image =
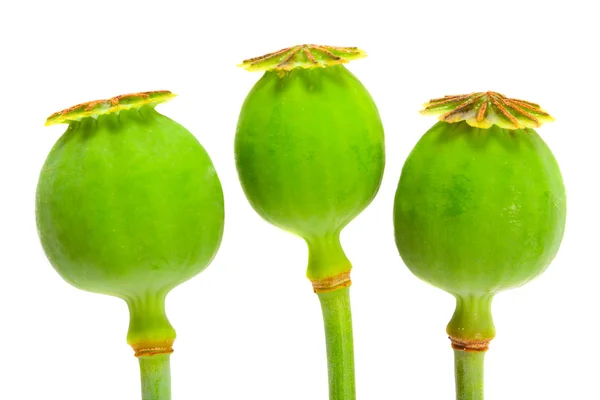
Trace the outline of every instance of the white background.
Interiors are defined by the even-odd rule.
[[[598,254],[600,221],[598,188],[600,133],[598,127],[600,29],[595,1],[314,1],[65,1],[2,1],[0,8],[0,335],[0,399],[129,400],[140,398],[137,360],[125,342],[129,314],[122,300],[76,290],[63,281],[47,262],[37,238],[34,215],[34,195],[38,173],[49,150],[66,126],[43,127],[45,118],[53,112],[84,101],[137,91],[169,89],[180,96],[158,109],[191,130],[209,152],[223,184],[226,200],[226,230],[219,254],[207,270],[168,295],[168,314],[179,335],[172,358],[173,399],[327,399],[327,380],[323,331],[319,303],[304,275],[308,255],[303,241],[264,222],[249,206],[239,186],[233,160],[233,141],[238,113],[244,97],[261,75],[235,67],[241,60],[302,42],[363,47],[370,56],[349,65],[377,101],[386,131],[387,165],[381,189],[373,204],[344,230],[341,241],[354,265],[352,295],[355,330],[357,389],[359,399],[454,399],[452,352],[444,330],[454,308],[453,297],[418,280],[404,267],[394,245],[392,222],[393,196],[402,165],[410,150],[435,119],[418,115],[421,103],[442,95],[491,90],[539,103],[557,119],[539,129],[560,163],[569,194],[568,224],[561,250],[546,274],[527,286],[498,295],[493,305],[497,334],[486,359],[486,399],[599,399],[600,353],[596,339],[600,325],[599,263]]]

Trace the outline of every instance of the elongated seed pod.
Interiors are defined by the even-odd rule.
[[[85,103],[52,115],[46,124],[67,123],[69,127],[52,149],[41,171],[37,190],[36,207],[37,226],[43,247],[52,265],[65,280],[80,289],[120,297],[128,303],[131,318],[127,340],[141,361],[144,399],[170,399],[169,358],[176,333],[166,317],[164,305],[166,295],[171,289],[202,271],[216,254],[223,232],[224,215],[223,196],[220,183],[209,156],[192,134],[179,124],[155,111],[154,106],[173,97],[170,92],[162,91],[119,96],[108,100]]]
[[[305,238],[309,249],[308,277],[321,301],[326,329],[331,399],[352,400],[355,396],[351,320],[348,293],[351,265],[343,251],[339,239],[340,231],[370,203],[378,191],[384,169],[384,136],[381,122],[375,103],[361,82],[342,65],[352,59],[363,57],[365,53],[358,49],[311,45],[301,45],[245,61],[242,65],[247,69],[265,71],[263,76],[248,94],[239,116],[235,144],[236,164],[243,189],[251,205],[266,221]]]
[[[533,129],[552,118],[536,104],[508,98],[493,91],[433,100],[425,105],[424,114],[442,114],[439,121],[422,137],[405,162],[396,194],[394,209],[395,238],[401,256],[408,268],[421,279],[456,296],[456,310],[447,328],[456,356],[457,399],[462,400],[479,400],[483,398],[483,355],[495,334],[490,305],[495,294],[503,290],[523,285],[543,272],[557,253],[564,231],[566,215],[566,194],[559,167],[549,148]]]

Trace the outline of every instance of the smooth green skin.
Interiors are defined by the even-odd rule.
[[[128,110],[71,123],[51,151],[41,171],[37,190],[36,209],[38,231],[44,249],[52,265],[65,280],[80,289],[117,296],[127,300],[131,314],[128,342],[132,344],[148,341],[175,339],[175,333],[165,315],[164,300],[169,290],[202,271],[210,262],[216,253],[222,237],[224,221],[224,206],[221,186],[209,156],[191,133],[177,123],[157,112],[151,106],[144,106],[137,110]]]
[[[309,69],[298,68],[282,75],[275,71],[266,72],[253,88],[245,100],[239,117],[235,142],[236,163],[242,187],[252,207],[268,222],[303,237],[309,245],[309,260],[308,275],[310,279],[319,279],[350,270],[350,264],[338,243],[341,229],[368,206],[379,189],[384,169],[384,132],[375,103],[361,82],[342,65],[332,67]]]
[[[484,397],[484,364],[485,352],[472,352],[460,350],[454,350],[455,366],[456,400],[482,400]]]
[[[158,355],[139,357],[140,372],[142,387],[142,400],[169,400],[171,397],[171,385],[170,362],[170,354],[158,354]]]
[[[376,106],[366,89],[347,69],[340,65],[332,67],[309,69],[298,68],[286,73],[266,72],[249,93],[240,113],[235,142],[236,163],[241,184],[252,207],[267,221],[304,238],[309,246],[309,262],[307,273],[309,279],[321,279],[351,270],[351,265],[344,253],[339,240],[340,231],[371,202],[379,188],[384,170],[384,133]],[[320,295],[326,335],[330,400],[355,400],[354,362],[349,287]]]

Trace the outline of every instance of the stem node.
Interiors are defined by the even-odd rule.
[[[314,292],[318,294],[321,293],[331,292],[340,289],[351,286],[350,270],[336,275],[321,279],[311,280]]]
[[[471,339],[473,340],[466,339],[462,339],[449,336],[451,343],[452,348],[456,350],[460,350],[470,352],[484,352],[488,350],[491,339]]]
[[[174,340],[163,340],[165,341],[148,342],[136,343],[131,345],[134,350],[136,357],[149,356],[157,355],[162,354],[169,354],[173,353],[173,344]]]

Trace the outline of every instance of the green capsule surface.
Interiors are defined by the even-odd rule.
[[[372,201],[380,185],[384,167],[384,132],[376,105],[368,92],[358,79],[341,64],[322,68],[296,68],[284,73],[275,70],[267,71],[251,90],[244,103],[239,117],[235,142],[236,164],[243,189],[252,207],[267,221],[304,238],[312,249],[312,254],[323,253],[325,257],[335,257],[341,248],[331,252],[326,249],[339,247],[339,232]],[[349,269],[347,265],[333,265],[338,261],[319,261],[319,266],[309,267],[309,278],[320,278]]]
[[[510,130],[495,126],[485,129],[473,127],[464,122],[454,123],[439,122],[424,135],[406,160],[395,197],[394,218],[397,245],[405,263],[416,276],[451,293],[462,296],[497,293],[502,290],[520,286],[543,272],[557,253],[563,235],[566,215],[566,195],[559,168],[549,148],[535,131],[529,128]]]
[[[202,271],[216,254],[223,233],[224,207],[221,185],[209,156],[193,135],[181,125],[154,110],[156,104],[171,97],[169,92],[152,92],[118,97],[106,103],[95,104],[95,112],[75,107],[52,116],[48,122],[67,122],[69,126],[50,152],[40,174],[36,199],[37,226],[42,245],[52,265],[65,280],[80,289],[117,296],[126,300],[132,313],[128,340],[134,347],[157,341],[174,340],[174,332],[164,314],[164,299],[169,290]]]

